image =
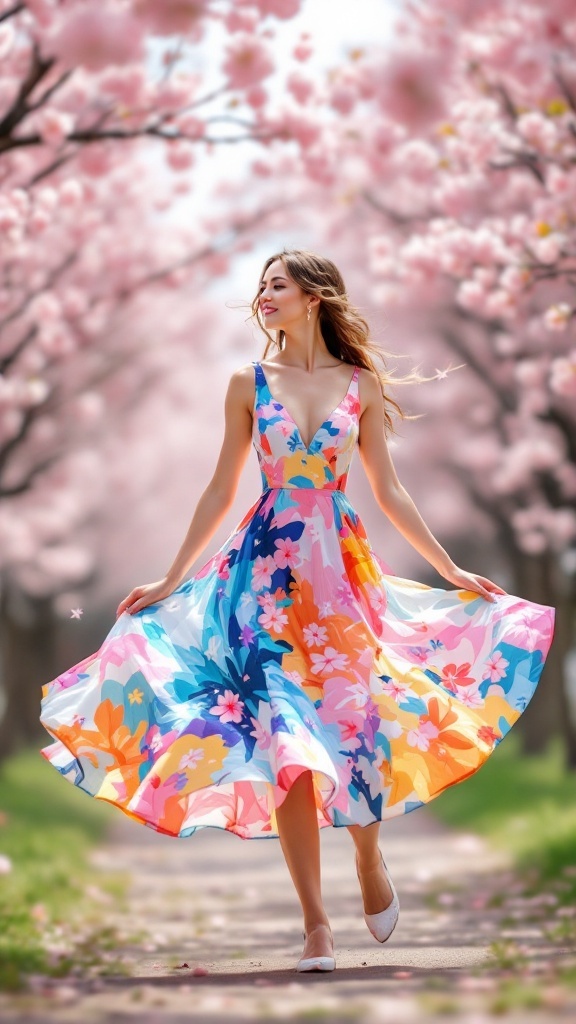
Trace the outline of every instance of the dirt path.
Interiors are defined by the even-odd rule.
[[[122,1022],[177,1024],[181,1021],[314,1020],[374,1023],[449,1019],[479,1024],[507,1011],[507,1020],[538,1021],[575,1018],[576,991],[558,983],[558,966],[564,964],[576,974],[576,952],[567,932],[551,938],[548,928],[575,923],[570,916],[555,919],[554,896],[527,901],[506,860],[474,836],[448,831],[424,808],[381,826],[381,845],[400,896],[400,921],[389,942],[380,946],[366,929],[354,866],[352,841],[346,829],[324,829],[321,833],[324,896],[336,943],[336,970],[329,974],[296,975],[294,967],[302,948],[299,909],[278,840],[246,841],[212,828],[187,839],[170,839],[115,814],[110,842],[93,854],[96,888],[102,872],[121,870],[131,874],[127,905],[103,902],[103,922],[119,929],[123,970],[108,977],[90,977],[90,970],[64,981],[35,980],[35,992],[0,1003],[2,1021]]]

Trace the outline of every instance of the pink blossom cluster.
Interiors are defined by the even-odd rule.
[[[0,148],[2,152],[0,203],[0,571],[8,569],[21,587],[37,594],[57,593],[91,578],[98,561],[94,524],[109,501],[119,503],[152,486],[147,474],[160,469],[161,449],[139,454],[135,410],[146,404],[151,387],[165,399],[157,414],[176,423],[171,376],[174,366],[184,366],[190,345],[188,286],[227,273],[231,254],[252,244],[242,236],[244,199],[222,190],[207,217],[166,230],[158,216],[169,211],[181,194],[193,188],[196,169],[223,139],[240,145],[245,138],[268,147],[274,130],[265,82],[275,70],[270,44],[276,26],[297,15],[302,0],[173,0],[31,1],[23,5],[0,0]],[[196,54],[216,21],[224,34],[217,56],[220,86],[208,88]],[[302,35],[286,74],[297,104],[307,96],[301,69],[313,52],[310,37]],[[159,335],[151,332],[165,290],[177,293]],[[158,154],[163,154],[167,173],[153,177]],[[202,299],[194,297],[194,323],[201,323]],[[227,251],[215,240],[227,232]],[[269,162],[261,159],[262,175],[269,173]]]
[[[576,357],[576,7],[567,0],[487,0],[432,0],[411,5],[400,21],[392,48],[369,47],[332,71],[326,89],[339,116],[330,123],[328,159],[337,161],[331,237],[343,236],[348,223],[372,277],[372,301],[411,326],[410,347],[416,349],[414,334],[422,333],[424,357],[438,367],[454,359],[466,366],[415,400],[422,413],[431,408],[444,441],[422,437],[422,458],[436,478],[439,451],[473,504],[508,525],[521,550],[559,550],[575,544]],[[547,507],[546,524],[539,512],[538,526],[523,512]]]

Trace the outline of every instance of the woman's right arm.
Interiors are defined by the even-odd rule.
[[[165,577],[154,583],[134,588],[119,605],[116,614],[117,619],[125,610],[131,614],[168,596],[180,583],[212,537],[234,500],[240,476],[250,450],[252,426],[252,412],[254,400],[254,367],[250,364],[235,371],[229,382],[225,402],[225,433],[215,471],[198,502],[184,541]]]

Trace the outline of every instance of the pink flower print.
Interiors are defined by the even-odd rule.
[[[398,704],[412,697],[417,697],[416,693],[410,688],[409,684],[403,681],[395,679],[390,679],[383,684],[382,688],[382,692],[393,698]]]
[[[328,617],[334,614],[334,609],[332,604],[328,601],[321,603],[319,610],[319,617],[324,618]]]
[[[458,693],[456,688],[473,684],[475,680],[466,674],[470,669],[470,663],[465,663],[459,666],[454,663],[450,663],[442,669],[441,682],[444,687],[454,694]]]
[[[194,769],[197,765],[205,756],[205,750],[197,748],[184,754],[181,759],[178,766],[179,771],[184,771],[187,769]]]
[[[264,611],[258,618],[264,629],[273,631],[276,633],[281,633],[284,627],[288,622],[288,618],[281,607],[275,606]]]
[[[328,641],[328,634],[326,628],[316,623],[312,623],[303,629],[304,639],[308,647],[316,646],[320,647]]]
[[[269,590],[263,594],[257,596],[257,601],[264,611],[268,612],[273,611],[276,607],[276,597]]]
[[[503,658],[502,652],[496,652],[488,659],[487,666],[491,682],[496,683],[505,676],[509,662]]]
[[[386,612],[387,602],[386,594],[374,587],[373,587],[370,593],[370,606],[378,615]]]
[[[409,652],[415,661],[424,664],[426,663],[431,652],[430,652],[424,647],[410,647]]]
[[[528,611],[520,617],[520,621],[513,628],[510,635],[515,638],[521,646],[525,646],[527,650],[531,652],[535,649],[541,634],[538,629],[532,626],[533,618]]]
[[[274,554],[274,561],[279,568],[286,568],[294,565],[296,558],[300,550],[299,545],[295,543],[290,537],[276,540],[275,544],[277,549]]]
[[[347,582],[339,585],[337,589],[337,596],[341,604],[348,606],[352,605],[354,602],[354,596],[351,587]]]
[[[323,653],[319,654],[313,653],[311,659],[313,663],[312,670],[315,674],[321,673],[323,674],[347,667],[349,659],[346,655],[331,647],[326,647]]]
[[[129,633],[122,635],[115,635],[112,639],[105,641],[102,647],[99,659],[99,671],[100,682],[104,681],[110,673],[109,666],[119,666],[133,658],[149,665],[150,661],[150,646],[145,636],[133,633]]]
[[[291,681],[297,685],[301,685],[303,681],[303,677],[300,672],[293,670],[295,671],[286,671],[285,676]]]
[[[358,725],[353,721],[340,721],[339,724],[341,739],[343,741],[355,740],[358,732]]]
[[[435,739],[439,734],[439,729],[433,722],[429,721],[418,724],[420,725],[416,728],[409,731],[406,737],[408,745],[419,748],[420,750],[427,751],[429,748],[431,740]]]
[[[471,686],[467,686],[463,688],[458,687],[456,695],[458,700],[467,707],[478,707],[484,705],[484,700],[479,691],[478,684]]]
[[[359,682],[346,688],[346,692],[351,694],[355,701],[355,705],[357,708],[364,707],[371,698],[369,691],[364,683]]]
[[[254,590],[259,590],[266,586],[271,586],[271,576],[276,568],[276,564],[272,556],[257,556],[254,562],[252,572],[252,582]]]
[[[153,730],[153,734],[149,741],[149,746],[151,751],[155,753],[161,749],[163,745],[163,738],[161,733],[158,727],[154,725]]]
[[[218,695],[217,704],[209,709],[211,714],[220,715],[220,722],[240,722],[242,718],[242,709],[245,703],[239,699],[239,695],[228,689],[226,689],[223,694]]]
[[[145,743],[153,754],[158,754],[169,746],[177,735],[177,730],[172,730],[163,734],[158,725],[152,725],[148,731],[145,738]]]
[[[254,727],[254,728],[250,733],[250,735],[255,737],[257,746],[263,749],[269,748],[271,741],[270,735],[263,727],[258,719],[251,717],[251,721]]]

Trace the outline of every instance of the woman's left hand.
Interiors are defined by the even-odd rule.
[[[494,601],[494,594],[505,595],[506,591],[489,579],[483,576],[466,571],[456,566],[451,570],[440,574],[446,579],[453,584],[459,589],[471,591],[479,594],[487,600]]]

